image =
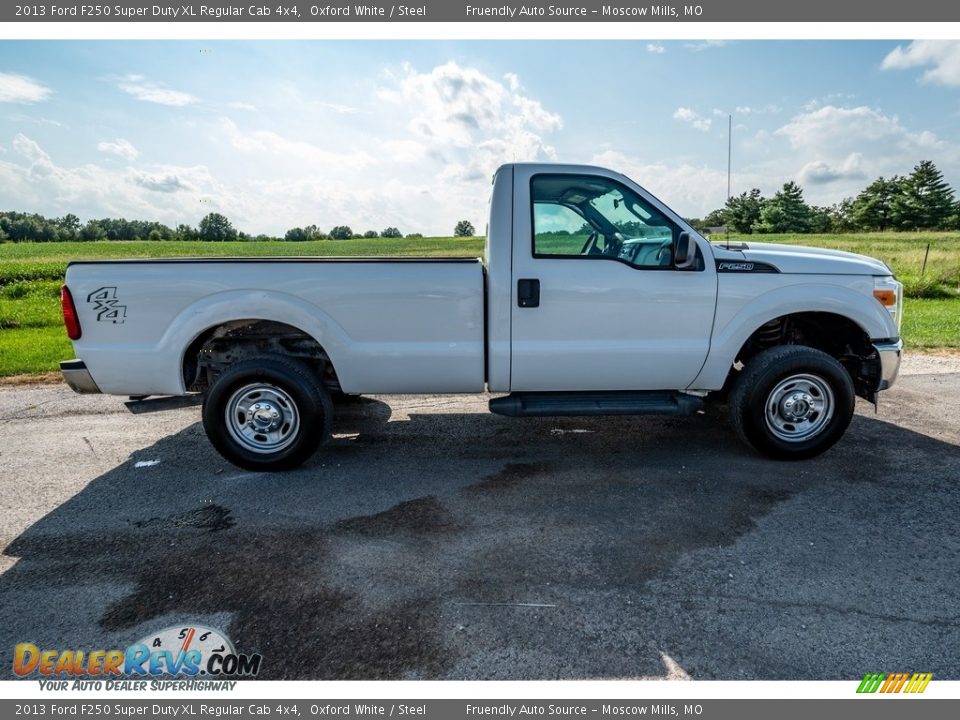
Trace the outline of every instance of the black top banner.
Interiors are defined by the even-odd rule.
[[[807,0],[796,3],[779,3],[768,0],[696,0],[691,4],[643,4],[636,2],[603,2],[599,0],[564,0],[548,3],[495,2],[488,0],[413,0],[407,3],[357,3],[335,2],[311,4],[282,0],[255,3],[218,1],[158,3],[137,0],[118,3],[88,4],[68,1],[4,4],[0,8],[0,22],[394,22],[739,22],[951,22],[960,20],[960,3],[937,0]]]

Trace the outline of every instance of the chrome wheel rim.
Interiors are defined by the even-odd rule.
[[[766,424],[771,433],[780,439],[789,442],[802,442],[814,437],[825,429],[833,416],[835,407],[834,394],[828,382],[819,376],[810,374],[798,374],[787,377],[775,386],[768,396],[765,407],[765,416]]]
[[[226,405],[225,414],[226,425],[232,438],[245,449],[258,454],[272,454],[287,448],[295,441],[300,424],[299,413],[295,403],[289,394],[277,386],[264,383],[244,385],[233,393]]]

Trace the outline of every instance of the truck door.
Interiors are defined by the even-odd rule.
[[[601,174],[523,172],[518,165],[514,182],[513,297],[511,316],[511,391],[684,389],[696,378],[708,353],[718,287],[713,257],[708,245],[696,237],[698,258],[692,269],[677,269],[673,258],[681,231],[673,213],[637,187]]]

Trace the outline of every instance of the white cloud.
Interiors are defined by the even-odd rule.
[[[540,102],[525,95],[516,75],[506,74],[504,83],[490,77],[476,69],[449,62],[428,72],[418,72],[410,66],[405,66],[403,75],[395,79],[394,87],[382,88],[379,93],[381,98],[399,106],[410,115],[408,127],[414,134],[438,143],[462,147],[472,146],[482,136],[545,132],[561,128],[561,117],[544,109]]]
[[[710,130],[712,123],[712,119],[701,116],[696,112],[689,108],[684,107],[680,107],[673,113],[673,118],[690,125],[695,129],[706,132]]]
[[[646,47],[647,52],[655,54],[663,54],[666,50],[664,46],[660,44],[648,43]]]
[[[898,46],[885,57],[881,66],[883,70],[901,70],[921,67],[926,68],[922,76],[922,81],[956,87],[960,86],[960,41],[952,40],[917,40],[906,46]]]
[[[394,162],[401,163],[409,163],[421,161],[427,156],[428,152],[426,145],[415,140],[389,140],[381,143],[381,148],[386,158]]]
[[[171,193],[182,191],[187,191],[196,189],[191,184],[175,172],[154,174],[137,171],[132,171],[129,176],[132,182],[141,187],[154,192]]]
[[[22,133],[18,133],[15,137],[12,144],[14,150],[27,161],[27,175],[32,178],[43,178],[55,173],[56,169],[47,153],[34,141]]]
[[[857,143],[889,139],[900,140],[917,138],[903,127],[896,116],[888,116],[878,109],[862,106],[850,108],[827,105],[795,116],[785,125],[776,130],[776,134],[787,137],[794,148],[812,147],[825,148],[848,147]]]
[[[705,40],[696,42],[686,43],[683,46],[697,52],[709,49],[722,47],[728,44],[728,41],[724,40]]]
[[[116,155],[128,161],[134,161],[139,155],[139,151],[127,140],[122,138],[118,138],[113,141],[103,141],[97,144],[98,151]]]
[[[772,103],[767,104],[759,107],[749,106],[737,106],[734,111],[738,114],[750,115],[765,114],[776,114],[781,112],[782,108]]]
[[[245,102],[239,101],[236,101],[228,103],[228,107],[232,109],[242,110],[247,111],[255,111],[258,109],[253,105]]]
[[[218,124],[220,135],[230,143],[232,147],[245,153],[262,155],[294,161],[298,164],[311,163],[322,166],[342,167],[347,164],[352,168],[358,168],[373,164],[373,158],[365,152],[343,152],[325,149],[306,141],[290,139],[272,131],[264,130],[243,130],[231,119],[221,118]]]
[[[319,107],[326,109],[328,109],[341,114],[354,114],[359,112],[358,108],[346,105],[336,103],[324,102],[316,102],[315,104]]]
[[[50,89],[39,82],[27,76],[14,73],[6,73],[0,72],[0,102],[31,104],[46,100],[53,93]]]
[[[479,70],[450,62],[422,73],[406,64],[401,75],[386,74],[387,84],[378,91],[379,98],[394,107],[406,121],[406,129],[415,141],[427,148],[430,161],[440,165],[435,174],[438,184],[434,191],[449,194],[453,188],[464,197],[470,197],[469,207],[476,216],[483,212],[485,188],[497,166],[508,162],[556,159],[556,150],[545,140],[545,135],[562,128],[562,119],[528,94],[517,75],[508,72],[501,80],[491,77]]]
[[[198,98],[188,93],[168,88],[160,84],[146,80],[144,76],[136,74],[127,74],[116,84],[119,89],[140,100],[168,106],[179,107],[185,106],[199,102]]]
[[[863,156],[859,153],[852,153],[838,165],[834,165],[822,160],[812,161],[803,166],[797,175],[801,184],[821,185],[841,180],[862,180],[867,177],[863,167]]]

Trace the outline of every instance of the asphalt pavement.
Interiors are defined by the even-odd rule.
[[[882,396],[879,413],[862,400],[847,436],[827,454],[806,462],[780,463],[761,458],[737,442],[721,411],[691,418],[609,418],[509,419],[486,413],[487,396],[373,397],[339,406],[335,438],[303,468],[289,473],[254,474],[232,467],[205,440],[197,407],[137,415],[127,412],[122,398],[75,395],[62,385],[0,387],[0,674],[8,678],[15,644],[28,641],[47,648],[119,648],[163,627],[192,621],[223,629],[241,652],[263,654],[262,677],[272,679],[550,679],[554,678],[859,679],[867,672],[933,672],[936,679],[960,678],[960,419],[960,359],[910,358],[896,387]]]

